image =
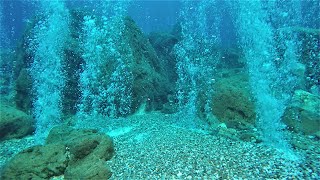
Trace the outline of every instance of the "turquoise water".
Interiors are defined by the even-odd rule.
[[[1,112],[0,121],[1,171],[3,179],[22,179],[32,177],[42,178],[89,179],[202,179],[319,179],[320,100],[319,1],[240,1],[213,0],[209,1],[53,1],[4,1],[0,2],[0,28],[1,46],[0,73]],[[29,159],[20,159],[33,156],[39,170],[28,163],[20,166],[20,162],[33,162]],[[58,158],[51,168],[46,158],[53,154]],[[28,167],[35,171],[30,174]],[[232,147],[227,144],[237,144]],[[250,172],[251,167],[257,167]]]

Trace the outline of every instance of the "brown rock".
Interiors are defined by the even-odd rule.
[[[63,174],[68,164],[69,159],[67,151],[65,146],[61,144],[49,144],[51,145],[39,146],[34,146],[27,149],[14,156],[4,169],[2,174],[1,179],[5,180],[8,179],[49,179],[50,177],[57,176]]]

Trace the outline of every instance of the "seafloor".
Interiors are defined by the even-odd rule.
[[[294,161],[284,158],[282,153],[258,143],[233,140],[220,135],[214,135],[207,131],[185,127],[176,124],[176,115],[167,115],[160,113],[155,112],[147,114],[137,115],[126,118],[109,120],[106,129],[109,129],[107,133],[114,139],[115,155],[107,164],[111,167],[112,175],[111,179],[320,179],[320,156],[319,149],[316,148],[319,144],[309,148],[296,150],[302,158]],[[2,142],[0,146],[0,165],[2,166],[15,154],[19,151],[29,146],[33,145],[33,137],[27,137],[20,140],[10,140]],[[300,141],[305,141],[302,136],[295,135]],[[60,176],[52,179],[65,179]]]

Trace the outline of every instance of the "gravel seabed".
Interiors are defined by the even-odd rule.
[[[157,112],[149,114],[136,115],[126,118],[108,120],[108,123],[104,129],[107,129],[106,133],[113,137],[115,149],[115,156],[110,160],[107,163],[113,173],[111,179],[115,180],[122,179],[197,179],[205,180],[210,179],[320,179],[320,153],[306,150],[297,152],[301,155],[301,159],[294,161],[284,158],[283,154],[262,144],[232,140],[224,137],[211,135],[210,132],[198,129],[183,127],[175,122],[177,118],[175,115],[166,115]],[[32,136],[19,140],[13,140],[0,143],[0,169],[13,155],[27,147],[31,146],[35,143]]]
[[[116,154],[108,163],[113,173],[112,179],[214,179],[320,179],[320,168],[319,164],[320,160],[319,154],[311,157],[314,159],[301,158],[301,160],[291,161],[286,158],[279,152],[260,144],[236,141],[227,138],[214,136],[202,131],[174,125],[174,115],[165,115],[158,113],[152,113],[139,116],[133,116],[122,121],[114,121],[109,125],[114,128],[131,127],[131,131],[126,131],[122,134],[113,137],[116,150]]]

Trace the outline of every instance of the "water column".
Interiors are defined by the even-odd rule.
[[[286,158],[297,159],[286,139],[284,132],[285,125],[280,121],[285,109],[288,99],[291,95],[290,92],[277,90],[281,88],[277,82],[281,81],[281,77],[282,73],[276,65],[277,55],[272,26],[266,22],[267,18],[267,14],[262,8],[260,1],[238,1],[233,8],[237,14],[236,24],[238,31],[239,41],[246,59],[249,76],[249,82],[251,86],[251,90],[255,100],[257,116],[257,125],[260,129],[262,133],[264,142],[269,145],[284,153]]]
[[[298,33],[294,31],[295,28],[301,26],[301,8],[300,1],[292,0],[284,1],[266,1],[264,5],[270,18],[271,24],[274,28],[274,32],[275,48],[277,53],[277,57],[274,62],[277,68],[278,76],[283,78],[277,78],[275,84],[276,84],[277,92],[282,92],[278,94],[287,94],[286,101],[290,101],[292,94],[296,87],[296,86],[300,86],[300,88],[304,88],[304,83],[303,81],[305,68],[304,65],[299,62],[301,59],[301,44],[299,36],[298,38]]]
[[[30,40],[30,46],[28,50],[34,54],[33,62],[29,71],[30,74],[33,80],[33,91],[35,98],[33,102],[34,109],[33,111],[36,121],[36,126],[35,137],[39,143],[43,142],[48,133],[52,127],[60,122],[62,107],[62,93],[65,83],[65,78],[63,70],[64,68],[64,53],[63,51],[69,35],[69,13],[65,6],[64,2],[56,0],[51,1],[41,1],[40,5],[43,17],[36,25],[33,30],[34,35]]]
[[[102,14],[93,15],[84,17],[83,28],[83,33],[81,39],[81,47],[83,52],[82,57],[84,61],[82,65],[83,70],[80,76],[80,88],[81,94],[78,113],[80,126],[87,126],[96,127],[100,123],[96,121],[100,119],[102,124],[105,120],[105,117],[109,117],[114,118],[120,116],[129,114],[131,109],[131,97],[132,75],[130,69],[127,65],[132,58],[132,55],[130,47],[125,41],[122,34],[125,28],[124,19],[123,19],[127,12],[129,1],[121,1],[117,2],[103,1],[101,6],[102,8]]]
[[[9,19],[13,22],[13,20],[9,15],[5,16],[5,10],[4,3],[6,2],[0,2],[0,96],[2,96],[0,100],[2,100],[4,96],[8,96],[6,98],[12,99],[13,98],[15,93],[13,77],[13,73],[14,59],[13,60],[14,49],[10,47],[13,41],[13,40],[10,39],[10,36],[8,32],[8,27],[5,26],[8,20],[5,19]],[[12,30],[13,34],[14,30]],[[9,10],[12,11],[12,9]]]
[[[4,61],[3,57],[2,53],[3,54],[4,45],[6,40],[4,27],[3,14],[2,2],[0,2],[0,79],[1,77],[0,86],[0,95],[7,93],[6,88],[7,83],[6,83],[4,79],[6,78],[6,74],[7,72],[3,61]]]
[[[320,18],[319,1],[302,1],[302,27],[307,27],[300,29],[302,39],[303,53],[303,59],[305,64],[307,65],[306,70],[306,85],[308,90],[312,93],[316,95],[320,96],[320,50],[319,52],[320,46]]]
[[[182,8],[180,13],[182,34],[182,39],[179,43],[175,45],[174,49],[176,56],[177,62],[176,66],[178,77],[176,84],[178,104],[179,106],[179,122],[189,126],[195,126],[198,108],[198,96],[200,92],[205,92],[208,100],[205,104],[205,111],[210,112],[211,110],[210,104],[213,91],[210,88],[216,63],[219,58],[218,54],[212,55],[212,46],[213,46],[219,43],[218,21],[213,22],[214,31],[214,36],[209,36],[207,23],[208,8],[215,5],[215,1],[209,2],[203,1],[199,2],[187,1],[183,1]]]
[[[199,83],[200,90],[205,98],[204,107],[205,118],[212,123],[217,123],[216,119],[212,113],[213,95],[215,91],[214,87],[215,79],[216,67],[220,60],[221,56],[221,51],[216,48],[222,45],[221,41],[220,26],[222,14],[221,16],[221,11],[218,7],[220,5],[218,1],[214,0],[212,1],[201,1],[199,6],[198,13],[203,18],[196,23],[198,23],[197,27],[197,31],[201,32],[202,46],[203,47],[200,53],[200,66],[201,70],[200,74],[200,83]],[[201,22],[205,22],[205,25],[201,25]],[[201,44],[198,45],[201,46]]]
[[[110,81],[107,86],[106,93],[108,102],[108,106],[105,107],[104,110],[110,117],[125,116],[131,112],[132,91],[133,75],[129,66],[133,58],[132,51],[130,45],[129,46],[126,38],[125,40],[123,33],[125,30],[125,24],[124,19],[127,14],[127,11],[131,1],[118,1],[113,5],[109,3],[107,5],[112,5],[111,10],[112,15],[109,20],[106,20],[104,24],[108,34],[108,44],[107,48],[111,53],[114,59],[115,65],[112,71],[113,71],[110,78]]]
[[[3,6],[1,1],[0,3],[0,48],[4,48],[4,44],[6,40],[5,33],[4,25],[3,12]]]

